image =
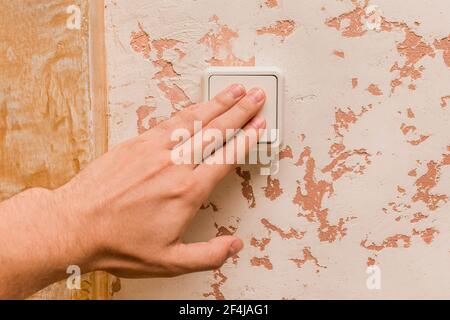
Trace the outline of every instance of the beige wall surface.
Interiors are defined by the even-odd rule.
[[[277,66],[284,71],[286,78],[285,145],[281,154],[281,171],[277,176],[262,177],[256,167],[243,167],[227,178],[200,212],[186,238],[190,241],[205,240],[219,234],[236,234],[244,240],[246,248],[220,270],[168,280],[123,280],[115,286],[115,298],[233,299],[386,298],[450,298],[450,47],[449,0],[227,0],[106,0],[106,14],[110,123],[110,147],[146,131],[188,104],[201,101],[201,75],[208,66],[239,65]],[[381,282],[381,290],[373,290],[372,282],[379,274]]]

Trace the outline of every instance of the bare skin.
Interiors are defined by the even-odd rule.
[[[235,139],[248,139],[244,153],[257,143],[258,130],[265,128],[265,120],[257,115],[265,102],[265,94],[259,89],[253,89],[248,92],[240,85],[232,85],[208,103],[191,106],[147,133],[117,146],[92,164],[66,185],[54,191],[39,189],[28,190],[0,204],[0,299],[23,299],[51,284],[67,277],[66,270],[69,265],[78,265],[84,273],[101,270],[126,278],[172,277],[188,273],[215,269],[220,267],[243,248],[242,240],[234,236],[221,236],[204,243],[184,244],[181,239],[189,224],[215,187],[235,166],[225,164],[175,165],[171,159],[171,150],[177,147],[177,142],[171,140],[171,133],[178,128],[186,128],[194,135],[194,121],[201,121],[206,128],[233,129],[244,128],[245,135]]]

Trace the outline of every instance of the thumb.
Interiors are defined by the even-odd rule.
[[[233,236],[221,236],[213,239],[207,242],[188,244],[177,244],[173,249],[174,258],[177,266],[187,273],[194,272],[211,270],[220,268],[225,263],[227,259],[235,255],[242,250],[243,246],[242,240]]]

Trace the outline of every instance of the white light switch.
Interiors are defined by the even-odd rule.
[[[260,144],[280,145],[282,140],[283,108],[283,103],[284,83],[282,75],[279,69],[274,67],[216,67],[210,68],[206,71],[204,80],[205,86],[205,100],[210,100],[224,89],[235,83],[241,84],[248,90],[254,87],[258,87],[264,90],[266,94],[266,102],[260,114],[265,117],[267,124],[267,130],[265,136],[262,137]]]

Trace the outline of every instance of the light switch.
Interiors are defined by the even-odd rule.
[[[277,147],[281,144],[282,136],[283,112],[283,104],[284,82],[282,74],[278,68],[272,67],[215,67],[207,69],[205,76],[205,100],[210,100],[227,87],[235,83],[241,84],[248,90],[254,87],[258,87],[264,90],[266,94],[266,102],[260,114],[265,117],[267,124],[267,129],[265,134],[261,139],[260,144],[276,145]]]

